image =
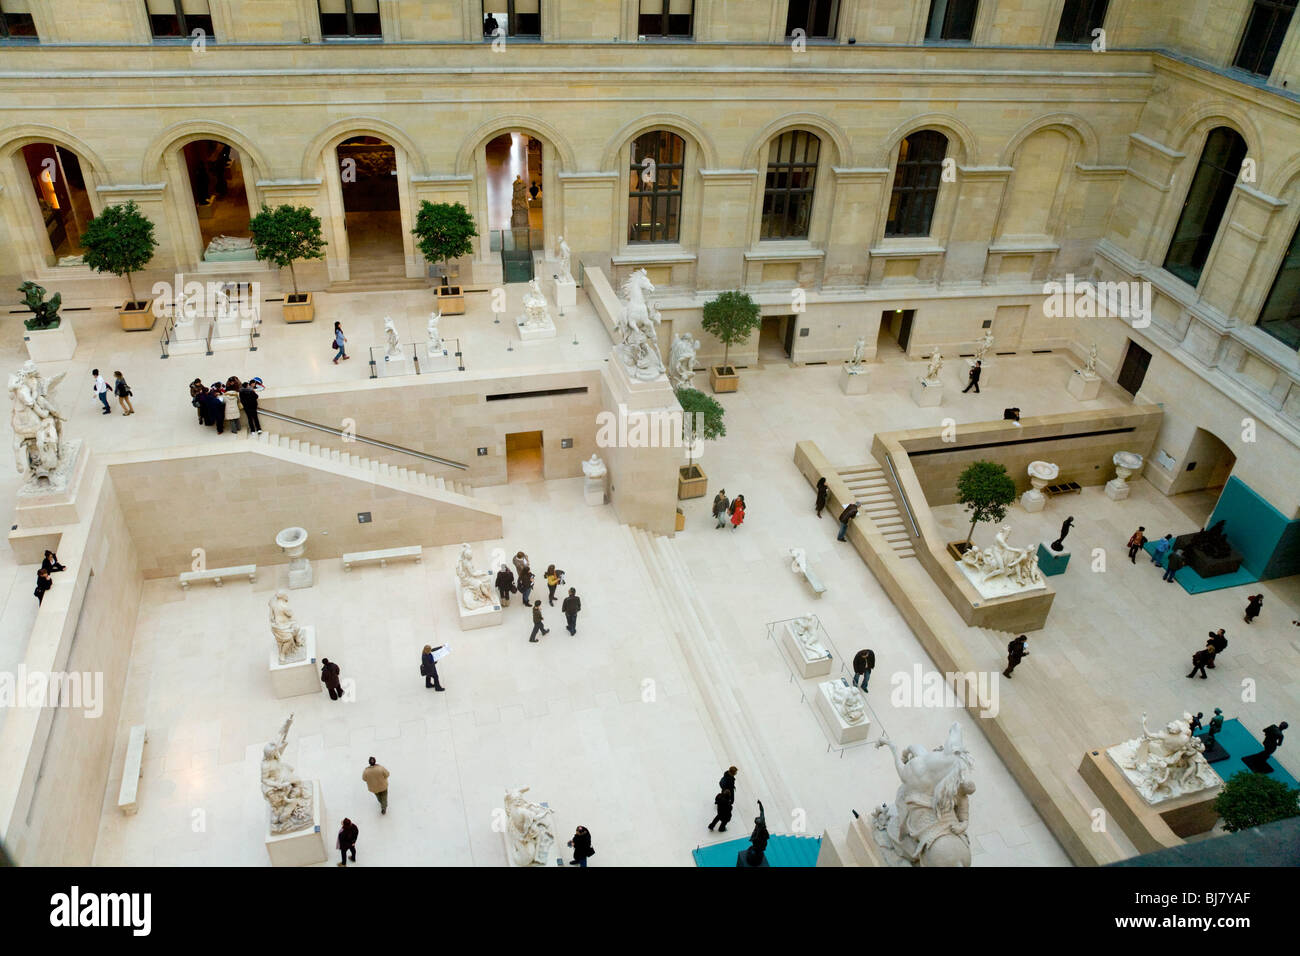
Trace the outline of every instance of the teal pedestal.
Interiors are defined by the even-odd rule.
[[[1050,576],[1064,573],[1070,559],[1070,553],[1066,551],[1059,553],[1054,552],[1045,544],[1039,543],[1037,551],[1039,568],[1045,576]]]

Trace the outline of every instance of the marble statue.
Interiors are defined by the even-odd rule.
[[[828,649],[817,640],[817,620],[815,616],[810,614],[793,620],[790,624],[791,631],[804,657],[810,661],[820,660],[830,656]]]
[[[228,252],[248,251],[254,248],[252,239],[247,237],[237,237],[221,235],[213,238],[206,248],[207,252]]]
[[[1074,520],[1072,516],[1068,516],[1062,524],[1059,537],[1054,541],[1050,545],[1051,550],[1058,553],[1064,550],[1063,542],[1071,529]]]
[[[16,468],[21,477],[31,480],[49,478],[65,463],[69,451],[63,440],[63,424],[65,417],[50,400],[50,393],[62,382],[66,372],[48,378],[39,374],[35,362],[28,360],[9,378],[8,389],[11,402],[11,421]]]
[[[829,695],[834,708],[844,722],[851,725],[860,723],[864,720],[866,715],[864,699],[861,692],[857,687],[846,685],[842,679],[830,682]]]
[[[430,353],[441,351],[443,347],[440,336],[439,325],[441,317],[440,309],[430,313],[427,325],[428,344],[427,348]]]
[[[562,236],[557,237],[559,265],[558,275],[557,277],[559,282],[574,282],[571,270],[571,250],[569,246]]]
[[[523,303],[524,312],[521,323],[524,327],[537,328],[553,325],[546,299],[540,288],[539,280],[535,276],[529,283],[528,291],[524,294]]]
[[[1190,726],[1193,717],[1188,713],[1168,723],[1164,730],[1153,733],[1147,728],[1145,712],[1142,716],[1142,736],[1109,749],[1108,753],[1149,803],[1156,803],[1216,786],[1221,781],[1204,758],[1204,742],[1192,734]]]
[[[517,176],[512,185],[512,205],[511,228],[529,227],[529,217],[527,201],[527,187],[521,177]]]
[[[665,373],[658,348],[656,324],[659,318],[658,313],[649,307],[645,295],[655,289],[649,280],[645,268],[632,271],[621,288],[622,309],[615,329],[618,342],[614,349],[629,377],[639,381],[653,381]]]
[[[590,459],[582,461],[582,469],[585,477],[589,479],[601,479],[605,477],[607,473],[607,469],[605,464],[601,458],[594,452]]]
[[[893,743],[886,739],[877,741],[876,746],[888,746],[893,754],[896,770],[901,782],[893,805],[883,805],[874,811],[871,818],[876,842],[888,853],[895,864],[928,867],[964,867],[972,865],[968,831],[969,821],[969,795],[975,791],[972,756],[964,745],[960,723],[953,722],[944,745],[929,751],[915,745],[907,746],[901,754]]]
[[[691,385],[693,378],[696,355],[701,343],[689,333],[683,333],[674,337],[671,348],[669,365],[667,372],[670,383],[674,390]]]
[[[926,382],[937,383],[940,379],[940,372],[944,363],[943,358],[938,348],[936,346],[929,360],[929,364],[924,378]]]
[[[792,561],[791,568],[793,573],[806,575],[807,571],[806,556],[805,550],[800,548],[790,548],[789,552]]]
[[[303,628],[295,619],[294,612],[289,608],[287,590],[277,590],[268,602],[271,629],[278,648],[280,665],[303,660],[306,652],[304,643],[305,637]]]
[[[1043,577],[1038,565],[1036,549],[1019,549],[1009,544],[1010,526],[1005,524],[996,535],[994,547],[982,550],[973,547],[963,555],[962,562],[980,573],[984,582],[997,578],[1005,578],[1012,583],[1021,587],[1027,587],[1043,583]]]
[[[1096,375],[1096,366],[1098,358],[1098,348],[1095,342],[1090,347],[1089,354],[1082,371],[1088,375]]]
[[[856,342],[851,358],[848,364],[850,368],[856,370],[862,365],[866,346],[866,337],[859,337]]]
[[[391,317],[385,317],[384,322],[384,331],[386,343],[385,361],[400,360],[402,356],[398,335],[394,321]]]
[[[983,336],[976,346],[974,353],[974,360],[983,362],[994,344],[994,340],[991,328],[984,330]]]
[[[523,796],[530,788],[526,786],[506,791],[504,805],[507,828],[506,833],[508,849],[514,864],[518,866],[542,866],[547,864],[555,841],[554,828],[549,818],[555,813],[552,809],[531,801]]]
[[[473,566],[472,550],[469,543],[462,544],[456,567],[456,574],[459,585],[459,594],[462,608],[471,611],[494,604],[493,577],[491,571],[478,571]]]
[[[314,792],[312,784],[303,781],[294,775],[294,768],[280,759],[287,744],[287,736],[294,717],[291,713],[282,726],[277,739],[265,745],[261,765],[261,786],[262,792],[270,807],[271,814],[270,829],[272,834],[288,833],[313,825],[314,807]]]

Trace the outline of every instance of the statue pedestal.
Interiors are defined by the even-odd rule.
[[[845,744],[866,739],[870,731],[870,719],[865,717],[858,724],[848,724],[835,706],[830,696],[830,692],[835,680],[819,683],[815,698],[815,707],[824,718],[828,727],[836,737],[836,743]]]
[[[1107,497],[1114,501],[1126,500],[1130,496],[1131,490],[1127,481],[1116,478],[1107,482],[1105,486],[1105,493]]]
[[[84,447],[81,439],[61,442],[59,467],[46,479],[29,479],[19,486],[16,499],[15,522],[19,530],[56,527],[78,523],[81,519],[78,501],[78,493],[87,473],[87,464],[91,456],[90,450]],[[93,509],[93,500],[86,503]]]
[[[53,362],[71,360],[78,344],[71,322],[66,316],[61,316],[58,327],[50,329],[24,331],[24,339],[29,357],[37,363]]]
[[[549,313],[544,323],[535,325],[527,325],[524,317],[519,317],[516,321],[521,342],[528,342],[556,337],[556,327]]]
[[[499,625],[503,622],[504,614],[502,607],[494,602],[474,610],[466,610],[460,600],[460,594],[461,588],[458,579],[455,585],[454,595],[459,617],[459,625],[461,630],[469,630]]]
[[[864,365],[855,368],[846,364],[841,366],[841,372],[839,382],[842,393],[847,395],[864,394],[868,392],[869,384],[869,375],[868,366]]]
[[[515,859],[510,842],[510,837],[508,831],[502,831],[504,850],[508,868],[539,868],[553,864],[555,849],[555,844],[553,840],[543,853],[543,861],[539,863],[520,864]]]
[[[826,676],[830,674],[832,664],[832,660],[829,656],[817,660],[809,661],[803,652],[801,644],[795,636],[792,624],[787,622],[782,629],[783,642],[793,662],[803,678]]]
[[[297,589],[313,587],[314,582],[314,572],[310,561],[304,557],[298,557],[291,560],[289,570],[288,585],[290,589]]]
[[[1046,498],[1044,494],[1036,489],[1030,489],[1023,493],[1020,500],[1021,505],[1025,511],[1032,513],[1037,513],[1044,510],[1046,502]]]
[[[554,294],[557,306],[561,309],[565,308],[576,307],[576,281],[571,279],[558,279],[554,281]]]
[[[276,698],[282,698],[319,693],[324,685],[320,681],[317,666],[315,626],[311,625],[303,626],[305,655],[302,660],[280,664],[278,649],[272,649],[269,654],[269,670],[271,685]]]
[[[321,827],[323,811],[323,796],[319,780],[312,780],[313,796],[313,820],[311,826],[289,833],[277,835],[270,833],[269,809],[265,845],[273,866],[307,866],[327,862],[328,855]]]
[[[587,505],[596,506],[606,504],[606,477],[594,478],[584,477],[584,499]]]
[[[1067,391],[1078,400],[1083,401],[1095,400],[1099,394],[1101,380],[1097,375],[1076,369],[1072,373],[1067,384]]]
[[[376,364],[379,376],[384,377],[413,374],[415,369],[405,355],[390,356],[385,353]]]
[[[934,407],[941,406],[943,401],[943,382],[931,381],[921,378],[914,379],[911,388],[911,397],[919,407]]]
[[[430,349],[426,343],[422,346],[420,355],[421,371],[423,372],[452,370],[457,367],[455,358],[447,348]]]
[[[1037,552],[1039,569],[1045,575],[1049,576],[1064,573],[1070,560],[1070,553],[1067,549],[1060,552],[1051,551],[1050,542],[1041,542],[1038,546]]]

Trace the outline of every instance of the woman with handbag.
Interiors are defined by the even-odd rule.
[[[550,564],[545,573],[544,579],[548,589],[549,601],[549,605],[553,606],[555,603],[555,594],[557,586],[563,581],[563,571],[557,571],[555,565]]]
[[[340,322],[336,321],[334,325],[334,334],[331,347],[337,349],[337,353],[332,362],[337,365],[341,357],[345,360],[350,358],[345,351],[346,338],[342,330]]]
[[[115,376],[114,393],[117,397],[124,416],[133,414],[133,408],[130,399],[133,393],[125,380],[122,371],[114,371]]]
[[[594,855],[594,851],[590,832],[584,826],[578,826],[573,837],[567,844],[574,852],[574,859],[568,864],[586,868],[588,858]]]
[[[738,495],[732,504],[731,516],[730,520],[733,531],[745,520],[746,507],[743,495]]]

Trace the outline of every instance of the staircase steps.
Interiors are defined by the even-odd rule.
[[[848,487],[860,507],[859,513],[869,519],[883,535],[899,558],[915,558],[915,552],[901,504],[894,494],[882,468],[874,464],[837,468],[837,473]]]
[[[378,475],[397,482],[421,488],[443,490],[467,496],[473,496],[473,487],[467,482],[430,474],[415,467],[399,466],[334,448],[270,432],[262,432],[249,434],[250,439],[296,454],[367,473],[371,476]]]

